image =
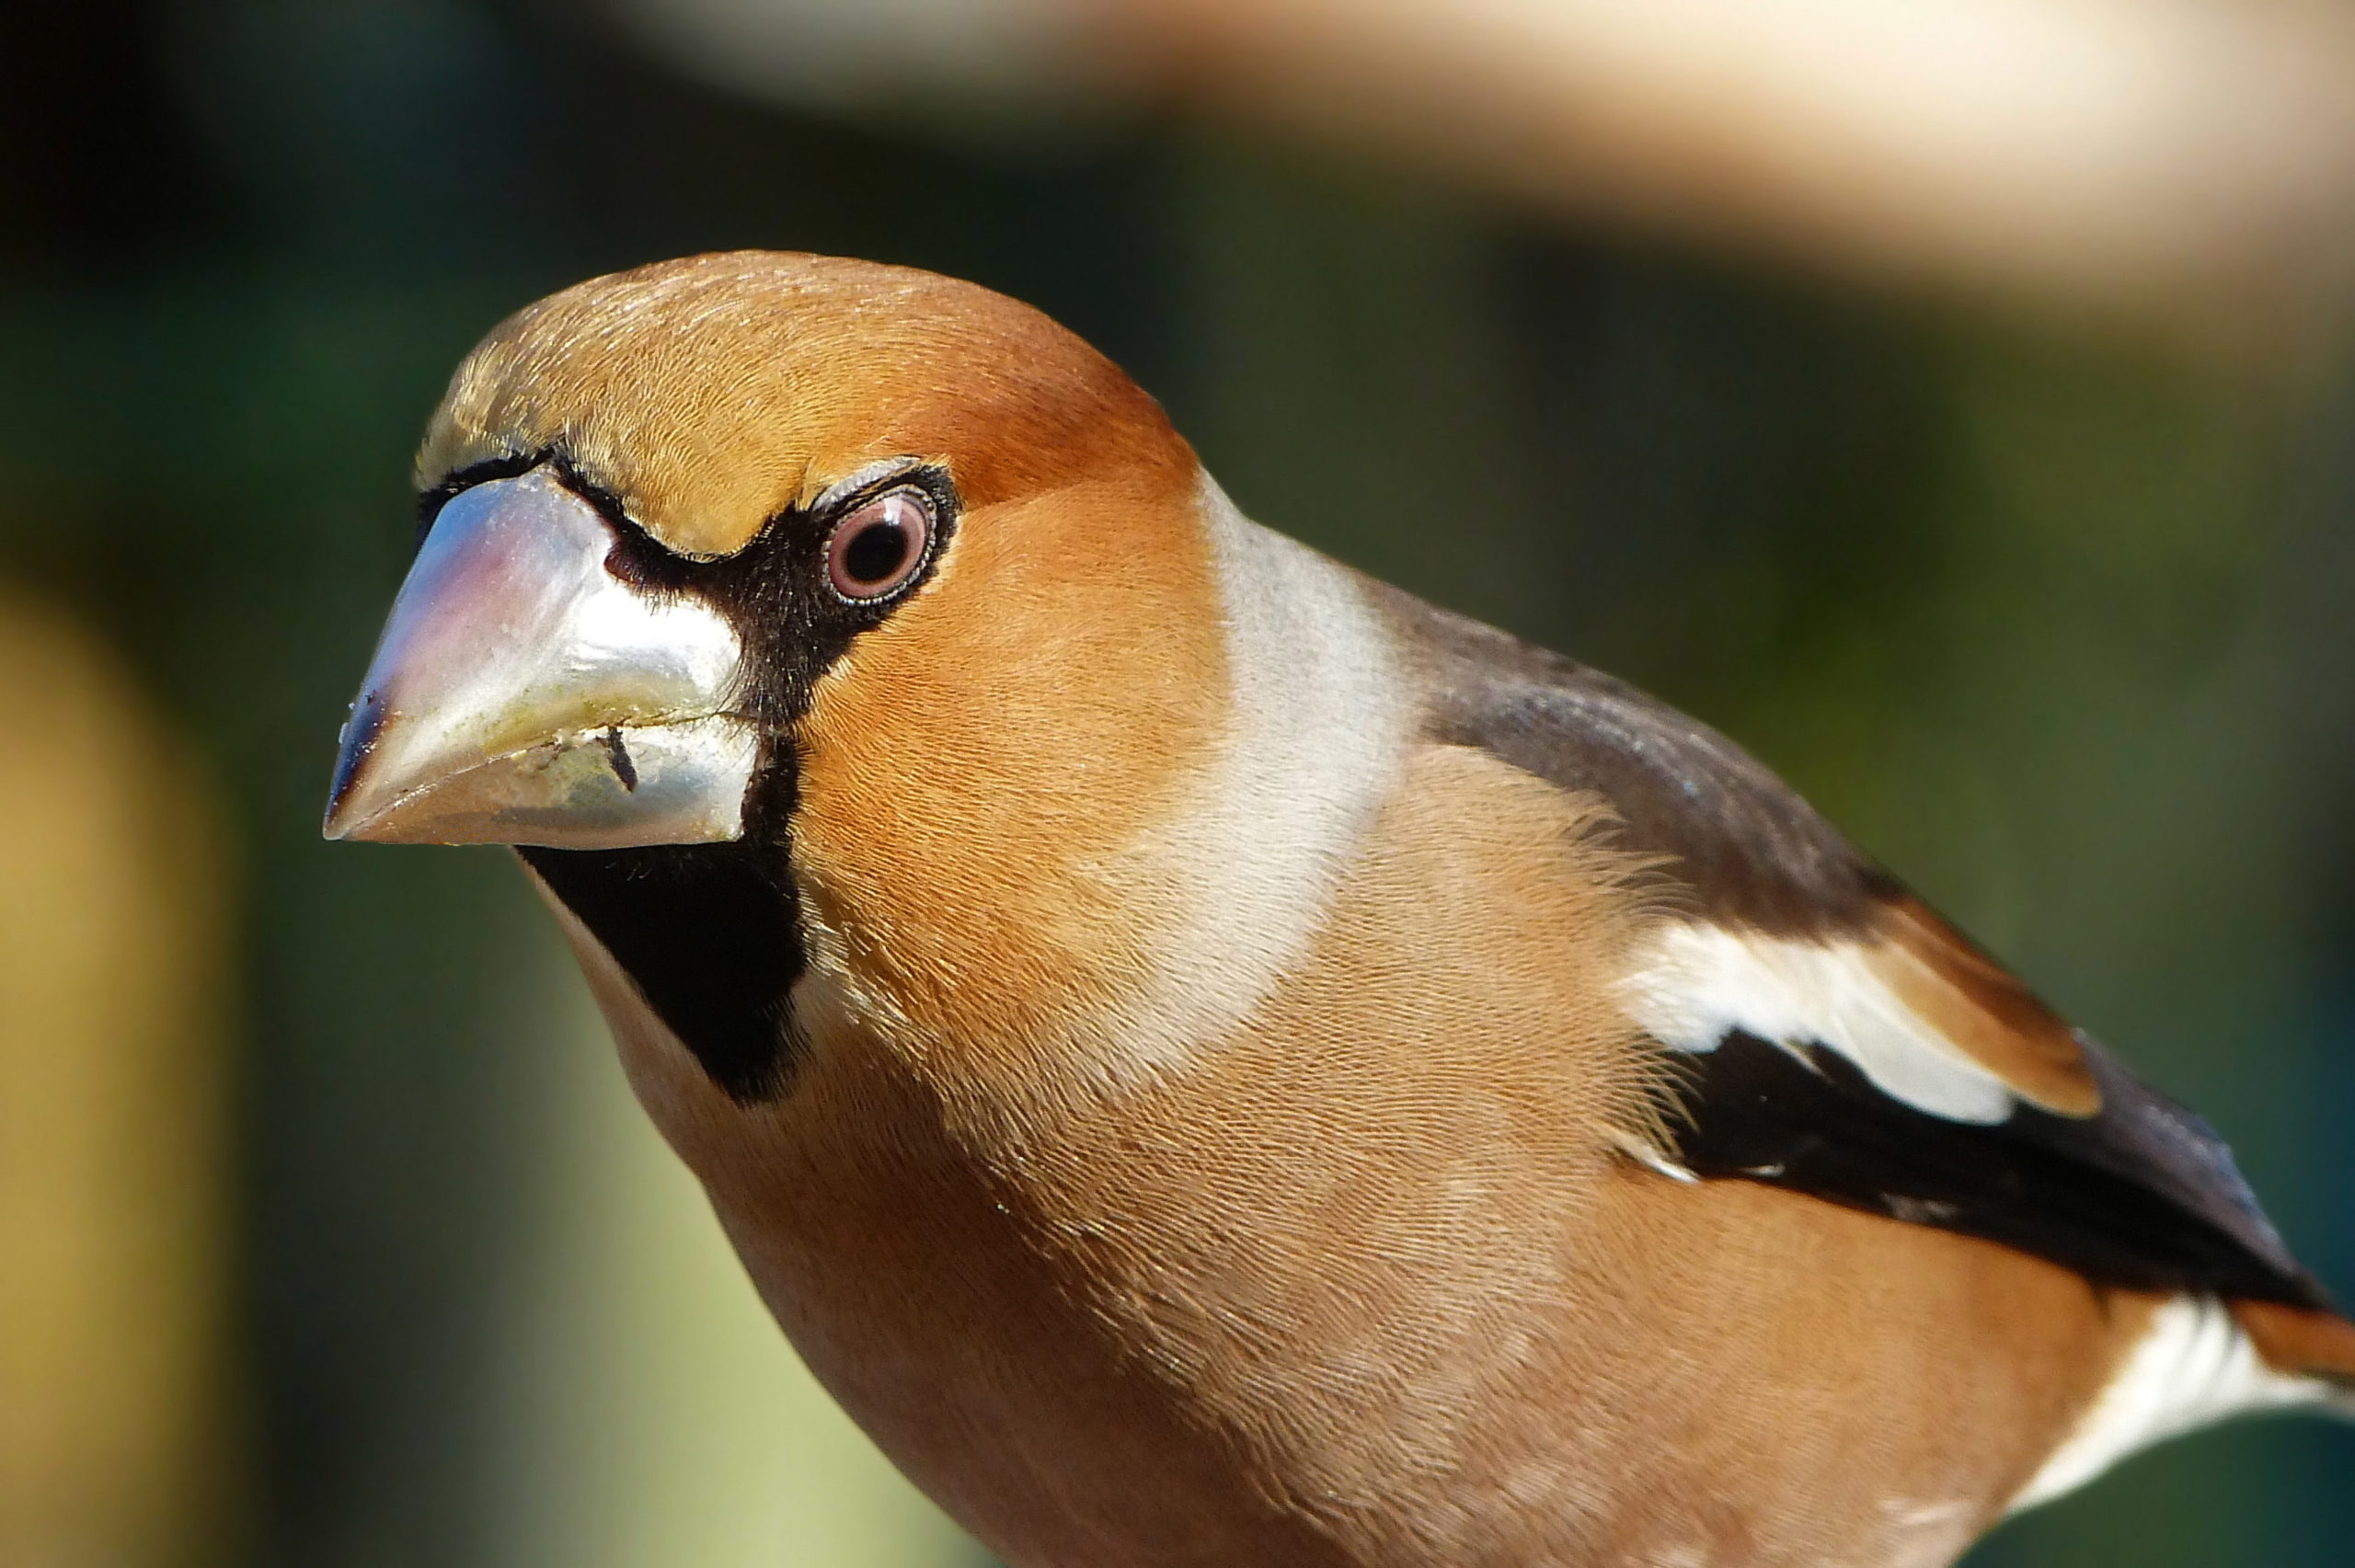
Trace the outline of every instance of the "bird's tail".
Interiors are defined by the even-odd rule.
[[[2314,1380],[2322,1390],[2325,1407],[2355,1419],[2355,1322],[2330,1311],[2246,1300],[2232,1303],[2232,1310],[2258,1356],[2275,1371]]]

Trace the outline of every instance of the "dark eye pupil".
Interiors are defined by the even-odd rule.
[[[896,521],[880,521],[859,530],[845,545],[841,559],[844,574],[859,584],[881,583],[894,575],[907,560],[911,543],[907,531]]]

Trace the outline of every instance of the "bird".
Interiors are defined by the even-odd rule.
[[[645,266],[556,292],[498,325],[456,370],[418,454],[420,541],[340,738],[325,830],[330,840],[511,845],[570,944],[644,1109],[697,1178],[769,1311],[821,1382],[907,1476],[1014,1568],[1420,1564],[1929,1565],[2148,1444],[2224,1417],[2279,1408],[2355,1414],[2355,1328],[2275,1232],[2217,1135],[2069,1024],[1728,738],[1617,680],[1373,580],[1244,517],[1144,390],[1044,314],[972,283],[856,259],[736,251]]]

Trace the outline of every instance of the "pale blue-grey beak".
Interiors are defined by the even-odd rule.
[[[442,507],[396,599],[341,739],[324,830],[328,839],[599,848],[736,839],[759,745],[752,728],[732,711],[742,652],[734,629],[700,600],[634,587],[607,569],[616,533],[605,518],[545,467],[465,489]]]

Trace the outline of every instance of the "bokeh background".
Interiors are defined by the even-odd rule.
[[[0,1568],[856,1568],[982,1562],[817,1394],[760,1311],[690,1182],[642,1124],[557,939],[499,852],[326,846],[316,830],[334,734],[414,537],[407,454],[454,360],[506,311],[593,272],[700,249],[759,246],[845,252],[965,274],[1039,304],[1094,339],[1164,400],[1246,509],[1378,575],[1632,677],[1740,738],[2074,1015],[2224,1129],[2292,1241],[2343,1294],[2355,1289],[2355,375],[2345,326],[2350,60],[2331,8],[2046,0],[1864,9],[1830,0],[1709,10],[1714,0],[1183,4],[1177,0],[611,0],[601,6],[464,0],[10,0],[0,39]],[[1972,1563],[2296,1568],[2355,1561],[2355,1429],[2281,1421],[2183,1441],[2000,1533]]]

